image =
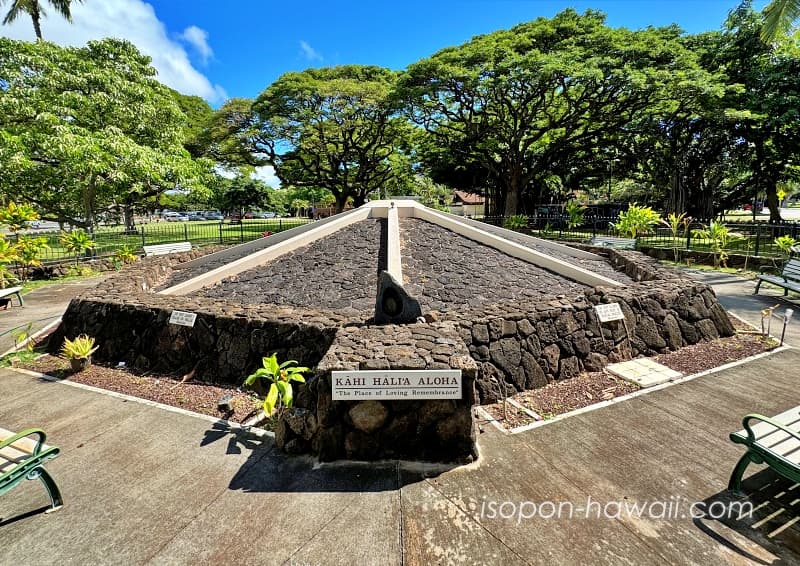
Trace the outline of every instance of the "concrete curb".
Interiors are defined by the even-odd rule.
[[[15,372],[53,382],[105,395],[187,416],[198,418],[216,424],[225,426],[231,430],[239,430],[246,434],[257,438],[274,437],[274,433],[245,423],[238,423],[183,409],[141,398],[88,385],[57,378],[38,372],[21,368],[9,367],[8,369]]]
[[[794,348],[784,345],[768,351],[698,373],[683,377],[652,387],[641,389],[623,396],[617,397],[574,410],[554,417],[512,429],[501,429],[507,434],[516,434],[524,432],[578,415],[602,408],[675,385],[693,380],[711,374],[722,371],[782,352]],[[497,427],[503,427],[498,422]]]

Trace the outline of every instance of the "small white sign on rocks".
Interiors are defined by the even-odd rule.
[[[624,315],[620,307],[619,303],[609,303],[607,304],[599,304],[594,307],[600,322],[606,322],[624,319]]]
[[[171,314],[169,321],[170,324],[183,325],[181,326],[193,327],[195,323],[197,315],[196,313],[174,310]]]
[[[462,379],[461,370],[381,370],[377,371],[332,371],[332,397],[334,401],[345,400],[412,400],[435,399],[462,399]]]

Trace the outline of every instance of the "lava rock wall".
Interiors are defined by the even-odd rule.
[[[324,461],[346,458],[356,460],[369,460],[402,458],[436,462],[470,462],[475,456],[475,433],[471,409],[477,402],[475,386],[478,369],[452,324],[416,324],[412,325],[371,326],[346,328],[340,330],[329,350],[317,366],[315,373],[298,393],[294,408],[284,413],[275,431],[277,447],[291,453],[311,452]],[[460,369],[462,373],[462,398],[458,400],[396,400],[332,401],[331,371],[340,370],[382,370]]]

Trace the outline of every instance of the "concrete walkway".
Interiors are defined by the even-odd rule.
[[[688,515],[692,502],[708,508],[713,501],[731,502],[724,488],[742,449],[727,440],[728,433],[739,428],[741,416],[753,410],[772,415],[797,404],[799,352],[791,350],[752,363],[657,391],[517,435],[505,435],[488,426],[478,440],[482,455],[480,464],[426,477],[391,464],[312,467],[306,460],[278,454],[270,442],[242,441],[206,420],[0,369],[0,426],[12,429],[41,425],[64,453],[47,465],[61,487],[66,506],[54,514],[30,513],[46,504],[46,494],[38,482],[28,482],[0,498],[0,563],[5,564],[480,564],[800,564],[800,530],[793,523],[797,501],[788,484],[763,471],[751,478],[748,487],[762,504],[754,517],[744,520],[693,519]],[[663,501],[660,510],[641,516],[614,513],[624,504]],[[540,516],[530,516],[530,504],[543,505]],[[678,505],[665,518],[665,504]]]
[[[106,276],[100,276],[65,282],[56,282],[34,290],[29,293],[23,295],[24,307],[19,307],[15,298],[13,298],[13,306],[7,310],[0,310],[0,354],[14,347],[16,332],[25,331],[31,334],[43,328],[57,319],[64,313],[71,299],[87,289],[94,286]],[[27,325],[31,323],[31,332],[27,331]]]
[[[759,328],[761,327],[761,310],[778,305],[772,320],[771,333],[775,336],[780,337],[783,315],[787,308],[791,308],[796,312],[786,330],[785,342],[790,345],[800,347],[800,299],[797,294],[791,293],[789,297],[784,297],[782,289],[763,283],[757,296],[753,294],[756,281],[731,274],[702,270],[686,269],[685,272],[691,277],[712,286],[721,303],[727,310]]]

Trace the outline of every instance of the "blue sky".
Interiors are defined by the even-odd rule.
[[[461,44],[476,35],[490,32],[541,16],[550,16],[570,6],[581,12],[591,7],[607,13],[609,25],[634,28],[675,23],[689,32],[718,29],[738,0],[602,0],[591,2],[524,0],[405,0],[401,2],[309,0],[301,2],[242,0],[235,2],[175,0],[88,0],[73,7],[74,24],[70,26],[54,15],[43,22],[44,38],[63,44],[82,44],[89,39],[112,35],[128,38],[152,58],[162,81],[183,92],[203,96],[216,107],[228,96],[254,97],[284,72],[310,67],[343,64],[373,64],[399,69],[446,46]],[[0,26],[0,34],[21,39],[33,39],[31,21],[21,20],[10,26]],[[755,1],[756,8],[761,8],[766,1]]]

